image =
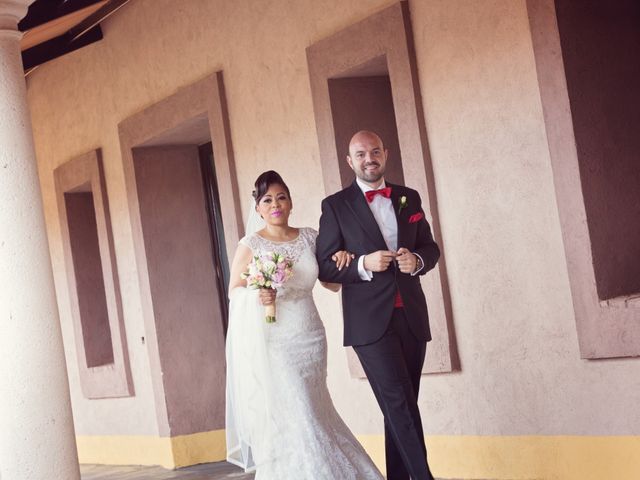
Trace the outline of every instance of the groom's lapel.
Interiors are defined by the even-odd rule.
[[[368,236],[377,247],[381,249],[386,249],[386,243],[362,191],[354,180],[348,192],[347,201],[347,206],[351,209],[362,228],[366,231]]]
[[[387,183],[387,186],[392,187],[391,198],[397,223],[397,248],[406,247],[406,229],[408,222],[406,211],[406,207],[400,210],[400,199],[402,195],[401,187]]]

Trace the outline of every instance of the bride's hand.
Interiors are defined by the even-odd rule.
[[[268,288],[261,288],[259,291],[259,295],[261,303],[265,306],[268,305],[272,304],[275,302],[276,294],[277,293],[276,289]]]
[[[355,257],[355,255],[345,250],[342,250],[337,252],[332,255],[332,260],[336,262],[336,267],[340,270],[345,267],[349,267],[350,263]]]

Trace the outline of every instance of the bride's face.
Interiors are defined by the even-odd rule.
[[[285,188],[278,184],[271,184],[264,196],[260,199],[256,208],[257,211],[265,221],[268,224],[281,226],[288,224],[288,220],[292,207],[292,202]]]

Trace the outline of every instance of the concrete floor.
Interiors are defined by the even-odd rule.
[[[253,480],[254,474],[246,474],[240,469],[226,462],[215,463],[205,464],[188,467],[177,470],[168,470],[158,467],[122,466],[81,465],[81,476],[82,480],[202,480]]]
[[[193,466],[175,470],[168,470],[158,467],[122,466],[81,465],[81,480],[254,480],[254,474],[246,474],[240,469],[226,462],[220,462]]]

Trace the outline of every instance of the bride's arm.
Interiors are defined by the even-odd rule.
[[[230,301],[233,290],[239,287],[246,288],[247,284],[246,280],[241,278],[241,274],[246,271],[248,266],[251,262],[252,258],[252,252],[250,248],[242,244],[239,244],[233,259],[230,275],[230,281],[228,294]],[[268,288],[266,289],[260,289],[259,294],[260,302],[264,305],[269,305],[275,301],[276,293],[276,289]]]
[[[339,220],[328,198],[322,201],[319,232],[316,241],[316,256],[318,263],[320,281],[345,284],[356,283],[360,283],[364,281],[360,277],[357,266],[357,262],[352,262],[349,267],[339,270],[336,266],[336,261],[332,259],[336,252],[340,251],[346,248],[345,241],[342,234]]]
[[[228,294],[230,295],[233,290],[238,287],[246,287],[247,284],[246,280],[241,278],[241,274],[246,270],[252,258],[252,252],[250,248],[242,244],[239,244],[236,250],[232,264],[230,273],[229,290]]]

